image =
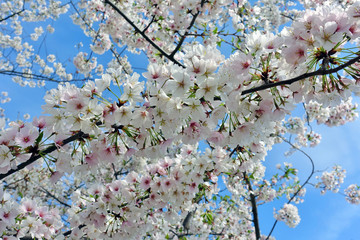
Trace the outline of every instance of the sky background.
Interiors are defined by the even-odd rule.
[[[289,228],[282,222],[278,223],[273,233],[277,240],[285,240],[290,239],[297,240],[310,239],[333,240],[353,240],[360,239],[360,206],[347,204],[343,195],[328,192],[324,195],[320,195],[320,190],[308,185],[304,203],[298,205],[301,222],[295,229]],[[312,124],[314,130],[322,135],[322,142],[315,148],[304,149],[314,160],[316,170],[330,170],[335,163],[340,164],[347,172],[347,177],[343,185],[342,190],[352,183],[360,183],[360,122],[358,120],[344,126],[331,128]],[[6,116],[12,120],[21,119],[24,114],[29,113],[32,117],[41,115],[41,107],[46,90],[56,86],[50,83],[44,88],[37,88],[21,87],[14,83],[6,76],[0,76],[0,91],[8,91],[11,102],[0,105],[5,111]],[[70,65],[73,57],[77,52],[76,44],[81,41],[86,45],[88,41],[79,28],[73,24],[66,16],[62,16],[60,21],[54,22],[55,33],[47,36],[47,50]],[[275,171],[275,164],[289,162],[299,169],[300,180],[304,181],[307,177],[311,170],[311,165],[307,157],[298,152],[286,158],[284,154],[289,148],[289,144],[278,144],[271,150],[266,158],[267,171],[271,173]],[[263,234],[268,234],[274,222],[273,213],[274,206],[277,210],[287,201],[283,199],[259,207],[260,225]],[[129,55],[130,62],[136,67],[146,68],[147,63],[143,56],[140,60],[136,57]],[[31,23],[26,30],[31,34],[33,29]],[[315,177],[311,182],[315,183]]]

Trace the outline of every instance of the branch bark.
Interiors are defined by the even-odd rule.
[[[118,13],[134,28],[136,32],[140,34],[145,40],[157,50],[164,56],[171,61],[176,64],[184,68],[185,68],[185,66],[179,62],[172,56],[168,54],[162,49],[154,42],[142,31],[128,18],[125,14],[110,1],[108,0],[104,0],[104,4],[108,4]]]
[[[27,161],[22,163],[18,165],[16,169],[12,169],[8,171],[8,172],[4,174],[0,174],[0,181],[12,174],[21,170],[27,166],[33,163],[42,157],[43,155],[48,154],[54,151],[59,147],[54,144],[51,145],[51,146],[40,152],[30,157]],[[62,141],[62,144],[59,146],[63,146],[69,143],[79,139],[87,137],[88,135],[80,131],[76,134]]]
[[[252,220],[254,224],[255,230],[256,240],[260,240],[261,239],[259,222],[258,218],[258,214],[256,200],[256,196],[251,192],[253,191],[250,180],[249,179],[245,172],[243,173],[244,179],[245,181],[248,186],[250,193],[250,201],[252,206],[253,220]]]

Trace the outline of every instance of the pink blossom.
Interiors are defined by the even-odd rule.
[[[52,173],[50,178],[50,182],[54,183],[58,182],[60,178],[64,175],[64,173],[59,171],[56,171]]]
[[[170,190],[170,189],[174,187],[174,182],[173,180],[168,178],[164,178],[161,183],[161,185],[164,192],[165,190],[165,192]]]
[[[192,121],[192,122],[189,123],[189,126],[184,129],[185,136],[184,139],[185,142],[193,143],[198,140],[200,139],[202,133],[202,129],[201,125],[197,122]]]
[[[145,190],[146,190],[151,187],[150,186],[152,180],[150,176],[143,176],[140,181],[140,187],[144,189]]]
[[[98,165],[99,161],[99,157],[98,154],[94,153],[89,153],[91,154],[87,154],[85,158],[85,162],[87,163],[89,167],[93,167]]]
[[[193,194],[197,192],[198,192],[198,187],[197,183],[193,182],[194,183],[190,183],[188,186],[188,189],[189,193]]]
[[[16,136],[16,143],[20,145],[20,146],[24,148],[29,146],[33,145],[35,141],[38,136],[38,132],[35,129],[35,128],[28,125],[24,126],[26,127],[21,128],[19,132]]]
[[[282,50],[282,54],[283,53],[286,60],[289,64],[296,65],[303,63],[306,60],[307,56],[307,48],[305,45],[297,43]]]
[[[214,143],[216,145],[220,145],[222,144],[225,137],[224,136],[221,132],[215,131],[217,132],[212,132],[209,138],[207,138],[208,141]]]
[[[36,204],[33,200],[29,199],[24,199],[21,206],[21,210],[25,213],[31,213],[35,211],[36,209]]]
[[[40,130],[45,129],[43,128],[47,127],[46,118],[42,116],[38,117],[40,118],[34,117],[32,124]]]

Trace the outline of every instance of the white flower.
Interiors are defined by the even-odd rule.
[[[344,192],[346,196],[346,199],[349,203],[358,205],[359,203],[360,205],[360,187],[354,184],[352,184],[347,188],[346,188]]]
[[[52,34],[53,32],[54,34],[55,29],[50,25],[48,25],[46,29],[47,29],[48,32]]]
[[[108,74],[103,74],[101,79],[96,79],[95,81],[97,89],[98,92],[102,92],[110,86],[111,82],[111,76]]]
[[[4,145],[0,145],[0,168],[4,168],[10,165],[10,160],[14,159],[13,158],[13,154],[12,156],[10,149],[6,146]]]
[[[80,73],[86,74],[88,73],[96,67],[97,63],[97,62],[96,58],[87,59],[87,53],[79,52],[77,56],[74,58],[73,63]],[[58,67],[59,67],[59,65],[55,65]],[[58,72],[58,69],[57,70]]]
[[[298,214],[298,211],[297,207],[291,204],[284,204],[283,208],[278,211],[278,213],[274,212],[274,216],[278,221],[282,221],[285,222],[288,226],[293,228],[297,226],[300,222],[300,218]]]
[[[141,95],[141,93],[144,89],[144,82],[139,82],[138,80],[140,76],[139,74],[135,73],[134,73],[132,77],[128,79],[127,80],[125,84],[123,85],[124,91],[123,95],[121,96],[121,100],[125,101],[129,101],[130,104],[134,104],[143,100],[143,98]]]

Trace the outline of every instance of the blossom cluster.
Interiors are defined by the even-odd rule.
[[[202,194],[211,197],[217,190],[217,176],[214,168],[223,167],[227,157],[220,159],[218,158],[225,155],[218,149],[220,156],[211,158],[215,162],[209,161],[209,155],[195,156],[191,146],[182,149],[180,154],[174,159],[166,158],[160,162],[148,165],[142,173],[131,172],[124,178],[113,181],[104,185],[98,184],[90,186],[86,193],[76,192],[72,198],[74,208],[71,208],[69,220],[71,226],[76,227],[82,223],[86,226],[71,234],[78,236],[84,234],[91,238],[102,238],[106,235],[121,239],[126,237],[135,239],[152,232],[163,239],[168,234],[165,230],[178,224],[179,220],[178,212],[182,211],[183,215],[195,209],[199,204],[192,199],[201,199]],[[209,177],[211,182],[204,182],[203,176],[205,172]],[[209,229],[197,234],[210,234],[211,228]],[[160,229],[154,226],[163,225]],[[106,228],[112,230],[105,233]],[[194,225],[187,230],[193,230]],[[159,219],[166,220],[159,223]]]
[[[68,237],[74,239],[139,239],[147,237],[157,239],[180,238],[187,235],[204,239],[213,236],[220,236],[224,238],[257,239],[259,234],[253,221],[257,204],[270,203],[285,195],[289,202],[273,214],[275,218],[294,228],[300,221],[297,208],[290,202],[300,203],[306,191],[297,176],[298,171],[287,162],[281,172],[267,180],[264,163],[268,151],[290,134],[296,134],[294,149],[319,144],[321,136],[304,125],[315,120],[320,124],[335,126],[354,120],[357,116],[351,95],[359,92],[357,73],[359,65],[344,66],[346,78],[330,73],[326,76],[322,73],[339,66],[347,59],[358,57],[358,53],[343,50],[348,42],[355,43],[360,35],[359,26],[359,3],[341,5],[327,1],[300,14],[295,10],[288,10],[289,1],[271,1],[253,6],[247,1],[213,1],[141,1],[82,0],[72,6],[75,10],[71,18],[92,40],[89,52],[81,51],[72,59],[78,73],[90,79],[80,86],[66,82],[48,91],[44,98],[43,115],[28,122],[11,122],[8,127],[0,132],[0,177],[14,171],[23,177],[17,179],[10,175],[3,194],[0,226],[2,239],[11,234],[19,238],[29,235],[34,238]],[[1,33],[2,58],[9,51],[16,51],[15,59],[1,59],[0,70],[16,72],[20,69],[25,81],[19,76],[13,79],[23,85],[37,85],[30,77],[36,71],[35,62],[40,68],[41,76],[49,80],[55,75],[64,81],[74,78],[52,53],[44,58],[36,55],[32,45],[23,41],[21,21],[39,21],[57,17],[67,11],[69,5],[60,6],[57,1],[30,1],[31,10],[22,11],[22,1],[14,1],[19,13],[10,18],[15,35]],[[133,71],[126,57],[121,57],[114,46],[126,46],[129,52],[138,53],[145,52],[150,60],[147,70],[141,75]],[[331,173],[324,172],[316,186],[324,191],[338,191],[346,173],[337,165]],[[358,187],[351,185],[346,191],[348,201],[358,203]],[[303,119],[291,115],[298,103],[304,103],[307,116]],[[295,22],[278,32],[272,31],[286,21],[275,13],[280,11]],[[225,41],[235,49],[229,57],[223,55],[220,48]],[[38,26],[30,36],[31,41],[38,41],[42,36],[44,29]],[[114,58],[105,66],[97,61],[110,50]],[[305,73],[309,76],[287,85],[275,85],[282,81],[300,76]],[[221,30],[230,19],[236,31],[233,35]],[[219,175],[231,196],[221,195],[218,183]],[[0,12],[3,19],[14,11],[8,7]],[[32,192],[32,198],[20,196],[25,192]],[[54,207],[49,199],[56,200],[59,206]],[[227,41],[227,37],[232,35],[236,40]],[[38,202],[50,207],[38,207]],[[58,198],[66,192],[66,198]],[[51,26],[46,31],[54,32]],[[53,185],[53,191],[46,190]]]
[[[327,190],[328,191],[338,192],[341,184],[344,182],[344,179],[346,175],[346,170],[342,169],[340,166],[336,165],[331,172],[323,172],[320,178],[319,176],[315,177],[320,181],[314,186],[322,189],[320,193],[325,194]]]
[[[73,76],[65,71],[65,66],[60,62],[48,62],[45,57],[40,56],[39,51],[36,51],[37,42],[42,38],[43,42],[46,37],[44,27],[48,33],[54,33],[54,28],[50,25],[50,20],[54,20],[58,19],[60,15],[65,14],[70,7],[60,1],[33,1],[25,2],[21,0],[15,0],[13,1],[6,1],[1,3],[0,12],[0,22],[2,31],[0,33],[0,44],[1,48],[0,57],[0,69],[3,74],[12,76],[13,81],[17,83],[21,86],[40,87],[44,87],[45,80],[54,81],[55,77],[58,81],[71,80]],[[28,31],[34,26],[30,23],[48,21],[48,25],[35,25],[33,29],[33,33],[29,33],[23,29],[25,24]],[[51,73],[56,73],[56,77],[53,74],[50,78]],[[40,68],[40,74],[36,71]]]
[[[354,204],[360,204],[360,189],[358,185],[352,184],[349,187],[344,190],[345,196],[346,194],[346,199],[349,203]]]
[[[309,121],[316,120],[318,124],[325,124],[329,126],[336,126],[343,125],[347,122],[353,121],[358,117],[357,108],[357,104],[352,103],[351,98],[350,99],[334,107],[323,107],[319,102],[310,101],[306,106],[306,111],[308,115]]]
[[[29,235],[33,238],[44,238],[49,239],[53,236],[59,234],[63,226],[63,222],[57,208],[50,208],[46,206],[38,206],[38,199],[30,199],[24,198],[19,202],[15,201],[13,197],[5,191],[4,192],[3,185],[0,189],[0,203],[1,207],[0,212],[0,229],[3,239],[18,239]],[[13,236],[16,234],[16,238]]]
[[[298,210],[297,207],[291,204],[284,204],[283,208],[282,208],[276,212],[274,212],[274,216],[278,221],[282,221],[286,223],[289,227],[296,227],[300,222],[300,218],[298,214]]]

